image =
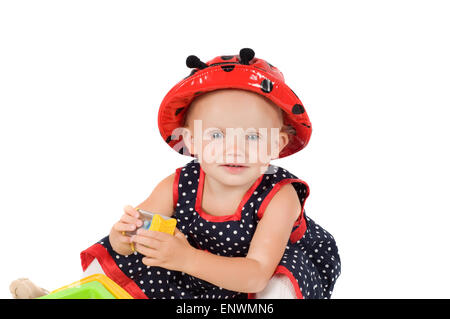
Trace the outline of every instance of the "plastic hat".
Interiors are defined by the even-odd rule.
[[[205,63],[193,54],[186,59],[186,65],[193,69],[189,75],[179,82],[167,93],[162,102],[158,114],[158,126],[162,137],[172,148],[182,154],[192,156],[185,145],[179,128],[183,126],[185,113],[193,99],[203,94],[214,90],[230,88],[241,89],[257,93],[271,100],[283,110],[284,124],[292,127],[289,137],[289,142],[281,151],[278,158],[286,157],[303,149],[309,141],[312,130],[309,118],[301,101],[294,91],[285,84],[284,77],[281,71],[263,59],[256,58],[253,50],[249,48],[243,48],[238,55],[227,55],[219,56]]]

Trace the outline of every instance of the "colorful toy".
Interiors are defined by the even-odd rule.
[[[164,232],[173,235],[177,223],[176,219],[149,212],[138,208],[136,209],[140,214],[140,219],[143,220],[143,225],[139,228],[141,229]],[[129,236],[135,235],[136,231],[131,232],[122,232]],[[135,250],[134,245],[135,244],[131,243],[131,248],[134,253]]]
[[[149,230],[156,231],[165,232],[173,236],[177,221],[173,218],[167,219],[157,214],[152,218],[151,225],[149,225]]]
[[[136,209],[140,214],[140,219],[143,220],[143,226],[139,227],[141,229],[164,232],[173,235],[177,223],[176,219],[165,216],[160,215],[156,213],[152,213],[138,208]],[[136,231],[128,231],[124,233],[129,236],[135,235]]]
[[[103,274],[95,274],[58,289],[45,296],[37,298],[35,299],[133,299],[128,293],[112,280]]]
[[[134,298],[112,280],[103,274],[95,274],[82,279],[73,283],[60,288],[44,296],[35,299],[132,299]],[[177,223],[176,219],[149,212],[138,208],[136,209],[140,214],[140,219],[143,220],[143,224],[140,228],[147,230],[164,232],[173,235]],[[136,231],[131,232],[122,232],[129,236],[135,235]],[[135,251],[133,243],[131,243],[132,250]]]

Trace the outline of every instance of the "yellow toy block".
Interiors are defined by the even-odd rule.
[[[159,214],[155,214],[152,219],[152,221],[149,230],[156,231],[164,232],[173,235],[177,222],[177,220],[173,218],[167,219],[167,220],[160,216]]]
[[[177,221],[176,219],[167,217],[166,216],[162,216],[158,214],[146,211],[139,208],[135,208],[140,214],[140,219],[144,221],[142,229],[163,232],[173,235],[176,227]],[[134,231],[132,232],[122,232],[123,235],[131,236],[137,233]],[[130,243],[131,250],[135,253],[134,243]]]

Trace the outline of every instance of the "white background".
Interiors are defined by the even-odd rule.
[[[312,138],[306,149],[290,157],[274,161],[308,183],[312,192],[305,205],[307,214],[334,235],[340,250],[343,271],[335,287],[333,298],[449,298],[449,240],[450,206],[448,198],[449,163],[450,53],[448,8],[445,1],[227,1],[0,1],[0,164],[1,250],[0,297],[9,298],[9,282],[24,276],[51,291],[79,279],[81,274],[80,252],[106,235],[127,204],[137,205],[149,195],[158,182],[192,159],[170,149],[160,136],[157,124],[157,112],[162,99],[172,86],[190,73],[184,62],[188,55],[195,54],[204,62],[220,55],[238,54],[240,48],[249,47],[260,57],[281,69],[289,86],[299,95],[313,124]]]

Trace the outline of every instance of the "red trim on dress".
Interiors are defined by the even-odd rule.
[[[178,194],[179,196],[178,189],[179,179],[182,167],[176,169],[174,178],[173,187],[173,207],[175,211],[176,209],[176,205],[178,201]]]
[[[291,243],[294,243],[301,239],[306,231],[307,228],[305,219],[304,219],[302,215],[300,223],[300,225],[296,230],[291,233],[290,238]]]
[[[288,178],[280,181],[273,186],[273,187],[263,200],[259,208],[256,216],[260,219],[262,218],[266,208],[270,202],[270,201],[279,189],[284,185],[290,183],[299,182],[303,184],[307,187],[307,192],[304,198],[303,205],[301,203],[301,211],[299,216],[297,220],[294,224],[293,227],[300,225],[296,230],[291,233],[290,239],[291,243],[295,243],[297,241],[302,237],[306,230],[306,223],[304,217],[304,203],[306,199],[309,195],[309,187],[305,182],[300,179],[292,178]]]
[[[200,165],[200,172],[199,181],[197,187],[197,194],[196,198],[195,209],[203,219],[213,222],[238,221],[241,219],[241,215],[242,209],[245,204],[249,199],[254,191],[258,187],[264,175],[263,173],[252,185],[247,191],[241,200],[239,205],[234,213],[232,214],[220,216],[211,215],[202,210],[201,206],[203,193],[205,174]]]
[[[130,294],[133,298],[138,299],[148,299],[148,298],[135,282],[124,274],[117,265],[113,259],[113,257],[108,253],[107,249],[100,244],[96,243],[87,249],[81,252],[80,254],[83,271],[85,271],[94,258],[98,260],[106,276],[110,278]]]

